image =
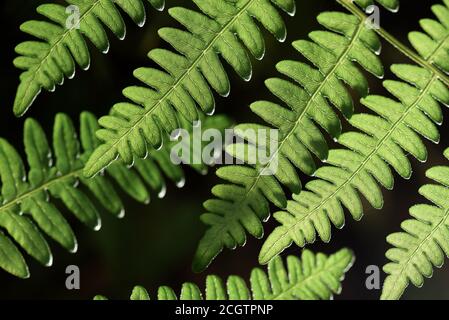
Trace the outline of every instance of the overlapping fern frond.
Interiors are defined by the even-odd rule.
[[[440,80],[440,69],[449,73],[449,1],[445,0],[445,5],[436,5],[432,7],[439,20],[423,19],[421,24],[426,33],[412,32],[409,37],[412,44],[420,54],[424,62],[432,67],[426,68],[410,65],[392,65],[392,72],[403,81],[385,81],[384,86],[397,100],[380,96],[368,96],[360,101],[376,114],[356,114],[348,121],[361,132],[350,132],[342,134],[337,141],[347,149],[330,150],[326,166],[317,170],[314,175],[317,179],[307,184],[305,190],[294,196],[287,206],[287,210],[276,213],[274,217],[280,224],[267,239],[260,253],[260,262],[266,263],[293,243],[302,246],[315,240],[317,234],[324,241],[329,241],[331,236],[331,223],[340,229],[344,224],[344,207],[348,210],[354,219],[358,220],[362,218],[363,210],[360,194],[364,196],[373,207],[380,209],[384,203],[380,186],[393,189],[394,180],[391,168],[404,178],[409,178],[412,173],[411,166],[406,154],[410,154],[421,162],[427,160],[427,151],[420,136],[437,143],[439,139],[439,133],[435,124],[441,124],[443,119],[440,104],[449,105],[449,90]]]
[[[159,35],[173,47],[173,51],[161,49],[152,50],[148,55],[161,69],[143,68],[136,69],[133,75],[146,86],[130,86],[122,92],[132,103],[118,103],[112,109],[110,115],[100,118],[100,124],[103,128],[97,133],[104,143],[94,152],[86,166],[85,175],[89,177],[93,176],[119,157],[127,164],[133,164],[134,158],[145,157],[147,145],[158,147],[162,142],[162,131],[170,133],[178,127],[179,118],[183,117],[191,121],[197,120],[199,113],[213,114],[215,106],[212,89],[223,96],[228,96],[230,89],[230,84],[219,55],[243,78],[249,80],[252,74],[252,65],[246,49],[256,58],[261,59],[265,50],[263,36],[254,20],[257,20],[279,40],[283,41],[286,36],[286,28],[276,6],[293,15],[295,11],[295,0],[193,0],[202,13],[179,7],[169,9],[169,14],[187,29],[163,28],[159,30]]]
[[[394,248],[388,250],[386,255],[390,262],[384,266],[384,270],[389,276],[385,279],[381,299],[399,299],[410,282],[420,288],[424,283],[424,278],[430,278],[433,274],[433,266],[439,268],[443,265],[445,256],[449,256],[449,166],[436,166],[427,171],[426,176],[438,184],[429,184],[421,187],[419,193],[434,204],[419,204],[410,208],[410,213],[413,219],[404,221],[401,226],[404,231],[388,235],[387,240]],[[445,156],[449,161],[449,148],[445,152]]]
[[[122,217],[124,213],[123,203],[113,185],[113,180],[126,193],[136,200],[145,203],[150,201],[150,193],[146,184],[161,196],[165,194],[165,185],[163,173],[180,186],[184,183],[183,170],[170,161],[170,146],[175,142],[170,142],[161,150],[151,150],[149,158],[136,161],[134,170],[130,170],[125,164],[118,162],[107,168],[105,175],[98,175],[91,179],[84,179],[82,172],[86,161],[99,142],[94,133],[98,128],[97,120],[91,113],[83,112],[80,118],[80,142],[78,138],[72,122],[66,114],[60,114],[56,116],[53,133],[53,148],[51,148],[43,130],[36,120],[30,119],[25,120],[24,133],[24,143],[29,169],[28,174],[18,152],[5,139],[0,139],[0,175],[1,179],[0,212],[0,267],[16,276],[25,278],[29,276],[27,264],[17,246],[21,247],[39,262],[48,266],[52,264],[52,255],[48,245],[41,232],[42,231],[72,253],[77,250],[77,241],[71,228],[52,199],[59,199],[76,218],[94,230],[99,230],[101,223],[98,211],[91,199],[95,199],[105,209],[118,217]],[[206,119],[202,125],[224,130],[231,124],[226,117],[216,116]],[[194,167],[200,171],[205,170],[200,164]],[[78,187],[79,182],[84,188]]]
[[[253,269],[250,276],[251,290],[247,285],[244,279],[238,276],[229,276],[225,285],[220,277],[211,275],[206,278],[205,297],[198,286],[192,283],[185,283],[182,288],[179,300],[237,300],[327,300],[332,298],[333,294],[339,294],[341,290],[341,282],[344,278],[345,273],[350,269],[354,260],[352,252],[347,249],[343,249],[329,256],[321,253],[315,254],[308,250],[304,250],[299,260],[296,256],[288,256],[285,265],[280,257],[271,261],[268,267],[268,274],[259,268]],[[163,286],[158,289],[157,300],[177,300],[178,298],[174,291],[169,287]],[[138,286],[133,289],[130,300],[149,300],[150,296],[143,287]],[[105,296],[96,296],[95,300],[105,300]]]
[[[107,26],[118,38],[123,39],[126,33],[126,27],[118,7],[128,14],[137,25],[143,25],[146,17],[144,5],[142,0],[67,0],[67,6],[56,4],[42,4],[37,8],[37,12],[51,21],[39,21],[33,20],[23,23],[19,28],[24,32],[37,38],[37,40],[22,42],[15,49],[20,56],[14,60],[14,66],[25,71],[20,75],[20,84],[18,88],[14,104],[14,113],[19,116],[24,114],[44,87],[47,91],[53,91],[56,85],[62,84],[65,78],[73,78],[77,64],[85,71],[90,65],[90,56],[87,44],[84,37],[88,39],[100,50],[105,53],[109,50],[109,43],[106,31],[103,25]],[[158,10],[162,10],[164,6],[164,0],[148,0],[151,5]]]
[[[249,142],[256,144],[261,141],[251,141],[249,136],[245,135],[248,129],[279,129],[278,148],[270,152],[279,164],[274,176],[265,174],[264,170],[270,167],[271,161],[263,167],[227,166],[218,170],[217,175],[229,183],[215,186],[211,192],[219,199],[207,200],[204,205],[207,212],[201,216],[201,220],[209,227],[199,244],[193,263],[194,270],[199,271],[204,270],[220,251],[225,247],[231,249],[246,244],[246,232],[260,239],[263,235],[262,222],[269,217],[269,202],[282,209],[286,206],[287,200],[281,185],[288,187],[294,193],[298,193],[302,188],[296,169],[310,175],[316,171],[314,156],[324,161],[328,156],[328,146],[320,128],[327,132],[334,140],[339,138],[341,131],[341,124],[335,108],[348,118],[352,116],[354,109],[352,98],[347,85],[363,96],[368,95],[368,83],[361,69],[369,71],[380,78],[383,74],[383,67],[376,55],[380,50],[380,41],[374,32],[366,26],[365,22],[351,15],[338,12],[327,12],[318,16],[318,22],[330,31],[316,31],[309,34],[312,41],[296,41],[292,44],[297,51],[310,61],[312,65],[296,61],[283,61],[277,64],[278,71],[291,79],[287,80],[277,78],[266,80],[266,86],[284,105],[277,102],[259,101],[252,104],[251,109],[272,127],[253,124],[238,125],[235,129]],[[245,160],[245,155],[234,151],[246,149],[233,146],[228,151],[241,160]]]

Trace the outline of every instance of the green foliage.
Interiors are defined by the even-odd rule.
[[[352,116],[354,108],[353,101],[347,86],[355,90],[360,96],[368,95],[368,84],[367,80],[357,65],[379,77],[383,77],[383,68],[376,54],[380,49],[380,42],[373,30],[367,28],[365,22],[351,15],[338,12],[327,12],[318,16],[319,23],[330,30],[310,32],[311,41],[300,40],[293,43],[294,48],[313,64],[311,65],[297,61],[283,61],[277,64],[278,71],[291,79],[287,80],[277,78],[266,80],[266,86],[285,106],[270,101],[259,101],[252,104],[251,109],[271,126],[279,130],[278,149],[270,151],[278,163],[278,168],[274,176],[265,174],[272,161],[261,167],[228,166],[218,170],[217,175],[231,184],[219,184],[211,191],[218,199],[206,201],[204,206],[207,211],[200,219],[210,227],[199,244],[194,260],[193,269],[199,271],[204,270],[224,246],[231,249],[246,244],[246,232],[257,238],[261,238],[263,234],[262,222],[269,218],[269,203],[283,209],[288,203],[281,185],[286,186],[293,194],[301,191],[301,183],[296,169],[310,175],[316,171],[314,155],[324,161],[328,156],[328,148],[326,140],[320,129],[321,128],[333,138],[338,139],[341,133],[341,121],[332,106],[348,118]],[[239,129],[242,137],[252,143],[258,143],[243,133],[248,129],[268,129],[272,127],[253,124],[244,124],[236,127],[236,133]],[[227,150],[237,158],[245,160],[246,149],[232,146]],[[240,148],[245,153],[237,153]]]
[[[119,157],[127,164],[132,164],[135,158],[142,158],[146,153],[147,145],[158,147],[162,142],[161,132],[165,131],[169,133],[178,128],[179,118],[183,117],[192,122],[198,118],[199,113],[212,114],[215,107],[214,97],[211,88],[222,96],[228,96],[230,89],[228,77],[220,60],[219,55],[245,80],[250,80],[252,73],[251,62],[245,47],[249,50],[254,57],[261,59],[265,51],[263,36],[254,19],[256,19],[280,41],[286,39],[286,30],[283,20],[274,5],[291,14],[295,13],[295,2],[291,0],[193,0],[202,13],[179,7],[169,9],[169,14],[187,29],[163,28],[159,30],[159,35],[172,46],[175,50],[155,49],[149,52],[148,57],[162,69],[140,68],[134,71],[134,76],[146,86],[132,86],[124,89],[123,94],[133,102],[119,103],[113,106],[110,115],[100,118],[100,124],[103,128],[97,134],[104,143],[94,152],[86,166],[85,175],[90,178]]]
[[[25,71],[20,75],[20,84],[18,88],[14,104],[14,113],[19,116],[23,115],[32,104],[43,88],[52,92],[57,84],[61,85],[66,77],[71,79],[75,74],[75,63],[85,70],[90,67],[90,56],[87,44],[83,36],[90,40],[99,50],[105,53],[109,50],[109,42],[103,24],[109,28],[118,38],[123,39],[126,33],[125,23],[117,7],[119,7],[131,17],[135,23],[141,26],[145,21],[145,10],[142,0],[67,0],[67,6],[56,4],[42,4],[37,8],[37,12],[51,21],[39,21],[33,20],[23,23],[19,28],[24,32],[37,38],[39,40],[26,41],[18,45],[15,50],[20,55],[14,61],[14,66]],[[79,12],[79,25],[70,16],[71,12],[67,9],[68,5],[78,6]],[[164,0],[148,0],[155,9],[162,10],[164,6]]]
[[[205,295],[205,300],[263,300],[326,300],[331,299],[333,294],[338,294],[341,290],[341,283],[346,272],[351,268],[354,258],[352,252],[347,249],[343,249],[333,255],[327,256],[321,253],[315,254],[307,250],[302,252],[301,260],[294,256],[288,256],[285,265],[279,256],[268,265],[268,274],[259,268],[253,269],[250,276],[251,290],[240,276],[229,276],[225,285],[220,277],[211,275],[206,278]],[[185,283],[182,288],[179,300],[203,300],[203,295],[198,286],[192,283]],[[171,287],[162,286],[158,289],[157,300],[176,300],[177,296]],[[138,286],[133,289],[130,300],[149,300],[150,296],[143,287]],[[105,296],[96,296],[94,300],[106,300]]]
[[[401,225],[403,232],[394,233],[388,236],[387,240],[394,248],[388,250],[386,256],[391,262],[384,266],[384,271],[389,275],[385,280],[382,293],[382,299],[399,299],[410,282],[420,288],[424,283],[424,278],[430,278],[433,274],[433,266],[439,268],[443,265],[445,256],[449,256],[449,166],[436,166],[427,171],[426,176],[438,184],[429,184],[420,188],[419,193],[434,204],[419,204],[410,208],[410,215],[414,218],[404,221]],[[445,157],[449,160],[449,148],[445,153]]]
[[[94,132],[98,129],[97,119],[91,113],[83,112],[80,118],[80,142],[78,138],[72,122],[66,114],[58,114],[55,120],[53,134],[53,152],[43,130],[36,120],[26,119],[24,129],[24,143],[29,169],[28,174],[19,153],[5,139],[0,139],[0,176],[2,182],[0,200],[0,227],[6,231],[12,239],[30,255],[44,265],[52,265],[52,255],[48,245],[41,232],[42,231],[66,249],[72,252],[77,251],[77,243],[74,233],[53,200],[58,199],[79,220],[94,230],[98,230],[101,225],[98,209],[91,199],[95,199],[105,209],[120,218],[124,215],[123,203],[114,187],[114,182],[126,193],[139,202],[146,203],[150,201],[150,193],[146,184],[161,196],[165,194],[164,174],[179,186],[183,185],[184,177],[182,169],[170,161],[170,148],[174,142],[167,142],[163,149],[158,151],[150,149],[148,159],[137,159],[133,171],[120,161],[106,168],[105,173],[90,179],[84,178],[82,174],[86,160],[99,144]],[[16,276],[24,278],[29,276],[28,268],[18,248],[7,235],[0,231],[0,267]],[[225,130],[231,123],[226,117],[216,116],[205,120],[203,126]],[[195,166],[197,170],[204,172],[204,166]],[[185,123],[184,128],[191,130]]]
[[[226,182],[215,186],[211,191],[215,198],[204,203],[205,212],[200,219],[209,227],[198,246],[193,263],[193,271],[202,272],[224,248],[234,249],[246,243],[248,234],[256,238],[264,237],[263,223],[270,217],[270,206],[281,208],[273,215],[280,225],[267,237],[259,256],[259,263],[268,264],[267,273],[257,268],[252,271],[249,286],[239,276],[230,276],[225,283],[216,275],[206,277],[205,293],[194,283],[184,283],[179,300],[299,300],[328,299],[340,291],[341,281],[353,262],[353,255],[347,248],[329,256],[304,250],[301,259],[289,255],[284,263],[278,255],[294,243],[302,247],[319,239],[329,243],[333,226],[343,228],[346,210],[356,221],[363,217],[363,197],[375,209],[383,207],[382,188],[393,190],[395,173],[407,180],[413,173],[408,154],[423,163],[428,159],[423,137],[437,144],[441,138],[437,126],[443,122],[442,105],[449,105],[449,0],[431,7],[437,19],[424,19],[419,22],[424,31],[409,33],[409,40],[417,53],[413,52],[382,28],[374,29],[367,24],[363,10],[376,3],[392,11],[398,11],[399,0],[336,0],[351,13],[327,12],[318,15],[318,21],[326,30],[310,32],[308,40],[296,40],[292,45],[304,61],[283,60],[275,66],[284,77],[268,79],[265,84],[277,101],[257,101],[250,107],[266,124],[240,124],[235,131],[244,142],[229,146],[227,152],[245,164],[260,141],[251,134],[255,131],[277,129],[276,148],[266,145],[273,158],[267,163],[221,167],[216,174]],[[172,161],[170,152],[175,143],[167,135],[180,128],[192,131],[192,121],[203,120],[203,129],[212,128],[223,130],[232,124],[226,117],[209,117],[215,110],[215,92],[224,97],[230,94],[230,83],[222,59],[246,82],[252,78],[251,56],[261,60],[265,52],[264,38],[258,23],[282,43],[286,38],[286,28],[279,11],[295,15],[295,0],[192,0],[198,11],[175,6],[168,12],[183,28],[161,28],[158,35],[174,49],[154,49],[147,54],[155,68],[137,68],[133,76],[142,83],[122,90],[128,101],[115,104],[108,115],[98,120],[88,112],[81,113],[79,136],[67,114],[58,114],[54,122],[52,148],[38,121],[27,119],[24,126],[25,164],[17,150],[4,139],[0,139],[0,268],[18,277],[29,278],[28,266],[22,254],[22,249],[43,265],[51,266],[53,257],[44,234],[72,253],[77,250],[77,239],[62,212],[68,211],[91,229],[101,229],[100,207],[119,218],[124,216],[121,192],[144,204],[150,201],[150,189],[162,197],[165,192],[164,175],[181,187],[184,183],[184,171]],[[49,21],[29,21],[21,25],[21,30],[38,39],[18,44],[15,66],[23,71],[14,104],[15,115],[23,115],[43,89],[50,91],[75,74],[76,64],[86,70],[91,63],[86,38],[105,54],[109,48],[106,27],[122,40],[127,32],[120,8],[140,26],[145,22],[145,8],[142,0],[66,0],[66,4],[77,6],[80,14],[79,29],[63,4],[43,4],[36,10]],[[413,219],[402,222],[402,231],[388,236],[387,241],[394,247],[385,253],[390,262],[383,268],[387,274],[381,299],[399,299],[410,283],[419,287],[433,274],[434,267],[441,267],[449,251],[449,166],[437,166],[427,171],[427,176],[437,183],[420,187],[419,193],[433,203],[416,205],[409,210]],[[378,56],[381,50],[380,35],[418,65],[394,64],[390,70],[399,79],[382,82],[391,97],[369,95],[367,72],[381,79],[385,71]],[[158,289],[157,300],[177,300],[174,290],[165,286]],[[136,286],[130,300],[149,300],[151,295],[142,287]],[[354,114],[353,96],[361,97],[360,103],[371,112]],[[148,0],[155,9],[163,10],[165,0]],[[299,174],[311,175],[313,179],[303,187]],[[329,151],[327,139],[332,139],[341,146]],[[342,133],[342,121],[348,122],[354,129]],[[191,166],[202,174],[207,169],[205,164]],[[270,175],[274,161],[278,166]],[[444,154],[449,161],[449,148]],[[317,160],[326,164],[319,168]]]
[[[392,65],[392,72],[403,81],[385,81],[384,86],[397,100],[379,96],[368,96],[360,101],[376,114],[356,114],[348,121],[361,132],[343,133],[337,141],[347,149],[331,150],[326,161],[327,165],[317,170],[314,174],[318,179],[307,184],[305,190],[298,195],[293,195],[293,200],[288,203],[286,211],[277,212],[274,217],[282,225],[276,228],[265,242],[260,254],[260,263],[266,263],[294,242],[301,247],[315,241],[317,235],[326,242],[331,240],[331,224],[341,229],[344,225],[344,208],[347,208],[354,219],[361,220],[363,213],[362,203],[359,193],[363,195],[374,208],[380,209],[383,205],[382,193],[379,184],[388,189],[393,189],[394,180],[390,166],[402,177],[408,179],[412,173],[411,166],[406,154],[409,154],[423,162],[427,160],[427,150],[420,136],[437,143],[440,139],[436,124],[443,122],[442,113],[439,103],[449,106],[449,90],[440,80],[434,70],[410,65]],[[440,21],[424,19],[421,24],[426,33],[414,32],[410,33],[410,41],[425,61],[449,73],[449,1],[445,0],[446,6],[436,5],[432,8]]]

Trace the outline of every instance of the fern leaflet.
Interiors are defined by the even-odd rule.
[[[378,115],[362,114],[355,115],[348,121],[361,132],[345,132],[337,141],[347,149],[330,150],[327,161],[329,165],[318,169],[314,176],[320,179],[307,183],[306,190],[297,195],[289,203],[286,211],[278,212],[274,216],[282,226],[276,228],[266,241],[260,253],[260,262],[266,263],[294,242],[301,247],[316,240],[316,233],[324,241],[329,241],[331,236],[331,223],[340,229],[344,224],[344,206],[348,209],[354,219],[360,220],[364,212],[358,191],[362,194],[374,208],[380,209],[383,205],[383,198],[379,184],[388,189],[393,189],[394,180],[390,166],[404,178],[409,178],[412,172],[410,163],[405,153],[409,153],[420,161],[427,161],[427,150],[420,138],[420,135],[436,143],[439,142],[439,133],[435,123],[440,124],[443,119],[439,103],[449,105],[449,91],[433,71],[411,65],[392,65],[392,71],[403,81],[384,81],[384,87],[400,101],[380,96],[368,96],[360,102]],[[425,61],[429,62],[448,73],[449,69],[449,10],[448,6],[437,5],[432,8],[441,22],[428,19],[422,20],[421,24],[428,35],[420,32],[412,32],[409,37],[413,45],[420,53]],[[423,42],[431,42],[430,51],[423,48]]]
[[[29,166],[28,176],[23,162],[17,151],[5,139],[0,139],[0,176],[2,182],[0,200],[0,228],[6,231],[17,244],[40,263],[48,266],[52,264],[52,255],[47,243],[39,229],[45,233],[69,251],[73,252],[77,251],[77,241],[71,228],[56,206],[51,202],[50,198],[57,198],[82,222],[94,230],[99,230],[101,223],[97,208],[89,198],[94,198],[108,211],[121,218],[124,214],[123,205],[113,185],[112,180],[126,193],[137,201],[145,203],[149,202],[150,196],[146,183],[162,197],[165,192],[165,184],[162,172],[181,187],[184,180],[182,168],[171,163],[170,156],[171,142],[159,151],[151,150],[149,159],[135,161],[135,170],[130,170],[122,163],[118,162],[106,169],[107,175],[98,175],[92,179],[85,179],[82,174],[85,162],[99,142],[94,133],[98,128],[97,120],[91,113],[83,112],[80,118],[80,143],[77,138],[73,123],[67,115],[61,113],[56,116],[53,133],[53,144],[54,158],[44,131],[38,122],[30,118],[25,121],[24,132],[25,150]],[[28,268],[20,252],[7,235],[0,231],[0,267],[16,276],[24,278],[29,276]],[[226,117],[215,116],[205,120],[204,125],[224,130],[231,124]],[[196,170],[204,171],[203,166],[196,165]],[[83,185],[83,190],[77,187],[79,182]],[[85,192],[89,190],[90,197]]]
[[[287,200],[281,185],[285,185],[294,193],[301,191],[301,183],[297,174],[296,168],[307,174],[313,174],[316,169],[312,154],[323,160],[329,156],[326,140],[318,127],[322,128],[337,140],[341,132],[341,124],[338,116],[331,106],[342,112],[347,117],[351,117],[354,108],[352,98],[345,84],[357,91],[362,97],[368,93],[368,82],[356,64],[379,77],[383,76],[383,67],[375,53],[380,51],[380,43],[375,33],[366,27],[365,23],[354,16],[337,12],[327,12],[318,16],[318,22],[331,31],[316,31],[309,34],[312,41],[295,41],[292,46],[315,66],[314,67],[298,61],[282,61],[276,66],[279,72],[289,77],[290,81],[276,78],[267,80],[266,84],[269,90],[288,107],[273,102],[261,101],[251,104],[251,109],[265,121],[279,130],[278,148],[271,153],[278,162],[278,168],[274,176],[263,174],[270,163],[263,167],[228,166],[217,170],[218,176],[232,184],[221,184],[214,187],[212,192],[218,199],[206,201],[204,206],[207,211],[200,219],[210,227],[200,242],[194,258],[193,268],[196,272],[204,270],[221,250],[226,247],[231,249],[246,244],[246,232],[257,238],[263,237],[263,228],[261,222],[269,217],[269,202],[281,208],[285,208]],[[258,144],[243,133],[248,129],[266,129],[267,127],[254,124],[244,124],[236,127],[236,132],[249,142]],[[231,146],[229,152],[241,160],[245,160],[246,149]],[[245,155],[234,151],[243,149]]]
[[[20,75],[20,84],[18,88],[14,104],[14,113],[19,116],[23,115],[32,104],[43,88],[52,92],[57,84],[62,84],[65,77],[70,78],[74,77],[76,64],[86,71],[90,65],[90,55],[84,36],[88,39],[100,50],[105,53],[109,50],[109,43],[106,32],[102,24],[108,27],[115,35],[121,39],[125,38],[126,30],[125,24],[117,6],[125,12],[139,25],[143,25],[145,21],[145,10],[142,0],[67,0],[68,5],[75,6],[77,16],[70,20],[70,8],[59,4],[42,4],[37,8],[37,12],[52,21],[38,21],[34,20],[23,23],[20,27],[22,31],[35,37],[40,40],[27,41],[20,43],[15,50],[20,56],[14,60],[14,66],[25,71]],[[148,0],[155,9],[162,10],[164,6],[164,0]]]
[[[300,259],[294,256],[287,257],[285,266],[280,256],[272,261],[268,267],[268,274],[262,270],[258,268],[252,270],[250,279],[251,291],[240,276],[229,276],[225,285],[220,277],[211,275],[206,278],[205,300],[252,300],[298,300],[327,300],[332,298],[333,294],[338,294],[341,290],[341,283],[346,272],[351,268],[354,258],[352,252],[347,249],[343,249],[336,253],[328,256],[321,253],[315,254],[308,250],[304,250]],[[185,283],[182,288],[179,300],[203,300],[203,296],[198,286],[192,283]],[[176,300],[177,296],[171,287],[162,286],[158,289],[157,300]],[[130,300],[149,300],[150,296],[142,286],[136,286],[133,291]],[[106,300],[105,296],[96,296],[94,300]]]
[[[126,164],[132,164],[135,157],[144,157],[147,151],[145,145],[158,146],[162,143],[161,131],[171,132],[178,128],[178,118],[183,117],[191,121],[197,120],[199,111],[196,106],[209,115],[214,112],[214,98],[211,88],[223,96],[229,95],[230,84],[226,73],[219,58],[219,53],[243,79],[250,80],[252,72],[252,66],[245,47],[259,60],[263,57],[265,48],[262,34],[254,20],[255,18],[281,42],[286,38],[286,30],[283,20],[273,5],[277,6],[291,14],[295,13],[295,4],[293,0],[193,0],[203,13],[198,12],[179,7],[170,9],[168,13],[189,31],[172,28],[163,28],[159,30],[160,36],[172,46],[180,54],[167,50],[159,49],[151,50],[148,56],[164,70],[149,68],[138,68],[133,75],[149,87],[133,86],[125,89],[123,94],[134,103],[119,103],[113,106],[110,115],[100,118],[100,125],[104,128],[97,133],[104,143],[94,152],[86,166],[85,175],[91,177],[115,160],[119,156]]]
[[[419,193],[435,205],[422,204],[416,205],[409,209],[413,219],[404,221],[401,226],[404,231],[389,235],[386,240],[395,247],[388,250],[386,256],[391,262],[384,266],[384,270],[389,276],[385,279],[381,299],[399,299],[410,282],[420,288],[424,282],[424,277],[429,278],[433,275],[433,266],[439,268],[443,265],[445,256],[449,256],[449,166],[437,166],[427,171],[426,176],[439,184],[427,184],[419,189]],[[449,148],[445,153],[445,157],[449,160]]]

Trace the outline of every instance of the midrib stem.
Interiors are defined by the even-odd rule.
[[[83,168],[80,168],[63,175],[54,177],[43,184],[35,188],[33,188],[24,193],[20,195],[16,198],[1,205],[0,208],[0,213],[9,209],[16,205],[18,205],[25,199],[46,190],[50,189],[53,184],[59,183],[65,180],[82,176]]]

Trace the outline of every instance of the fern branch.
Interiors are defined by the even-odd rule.
[[[126,32],[126,27],[117,6],[125,12],[140,26],[145,23],[145,9],[141,0],[67,0],[67,4],[76,6],[79,10],[79,19],[68,25],[69,15],[66,11],[67,7],[57,4],[42,4],[37,9],[38,13],[48,18],[51,22],[34,20],[23,23],[19,28],[24,32],[36,37],[40,41],[26,41],[18,45],[15,50],[20,56],[14,60],[14,66],[25,71],[20,75],[20,84],[18,88],[14,104],[14,113],[18,116],[23,115],[32,104],[43,88],[52,92],[57,84],[62,84],[65,77],[74,78],[76,62],[84,71],[90,67],[90,55],[83,34],[87,38],[100,50],[105,53],[109,50],[109,42],[102,23],[106,26],[119,38],[124,39]],[[158,10],[162,10],[164,6],[164,0],[149,0],[150,4]]]
[[[328,256],[321,253],[315,254],[307,250],[302,252],[301,260],[294,256],[287,257],[285,266],[280,257],[272,261],[268,267],[268,274],[258,268],[252,270],[250,279],[251,291],[243,279],[238,276],[230,276],[225,285],[220,277],[211,275],[206,278],[205,300],[252,300],[298,300],[326,300],[331,299],[333,294],[339,294],[341,290],[341,283],[345,274],[352,266],[354,259],[352,252],[344,249],[332,255]],[[197,285],[190,283],[185,283],[182,288],[179,300],[203,300],[203,295]],[[165,286],[158,288],[157,300],[176,300],[177,296],[171,288]],[[136,286],[133,291],[130,300],[149,300],[150,296],[144,287]],[[94,300],[106,300],[105,296],[96,296]]]
[[[296,41],[292,45],[314,65],[316,69],[306,64],[293,61],[282,61],[277,66],[278,71],[290,77],[293,82],[279,79],[269,79],[266,83],[269,90],[282,101],[287,104],[288,108],[266,101],[260,101],[252,104],[251,109],[268,123],[279,129],[280,133],[277,149],[272,152],[271,160],[265,166],[253,168],[238,166],[230,166],[218,170],[217,175],[233,184],[217,185],[211,192],[220,199],[208,200],[204,205],[207,211],[200,219],[210,227],[201,240],[194,258],[193,269],[197,271],[203,271],[224,247],[233,248],[244,245],[246,241],[245,231],[258,238],[263,237],[263,228],[260,220],[265,221],[269,216],[269,202],[281,208],[286,207],[286,197],[280,185],[285,185],[294,193],[298,193],[302,188],[295,167],[308,174],[313,174],[316,169],[312,154],[323,160],[328,156],[327,142],[317,126],[320,126],[336,140],[341,132],[340,120],[329,104],[329,102],[346,116],[351,117],[353,110],[353,102],[351,96],[345,87],[345,83],[364,96],[368,93],[368,82],[353,61],[357,62],[362,68],[371,72],[380,78],[383,74],[383,68],[375,53],[380,51],[380,44],[374,32],[366,28],[365,23],[353,16],[336,12],[329,12],[320,15],[317,20],[330,31],[317,31],[310,34],[311,41]],[[236,126],[236,132],[243,132],[247,129],[267,129],[267,127],[251,124]],[[264,174],[273,161],[279,161],[279,167],[274,176]],[[241,160],[245,160],[245,154],[235,153],[243,149],[232,145],[229,152]],[[242,139],[250,139],[242,133]],[[258,141],[248,141],[254,143]]]
[[[158,49],[150,51],[148,56],[163,69],[142,68],[135,70],[134,76],[150,88],[137,86],[125,88],[124,95],[134,103],[119,103],[113,107],[110,115],[99,119],[103,129],[98,132],[104,143],[92,155],[86,167],[85,175],[91,177],[114,161],[119,156],[126,164],[132,164],[135,157],[140,158],[146,154],[146,144],[158,147],[161,143],[160,131],[171,132],[178,127],[178,120],[180,116],[192,121],[196,120],[199,112],[198,107],[208,115],[214,112],[214,98],[211,88],[223,96],[229,95],[230,86],[228,78],[219,58],[219,53],[244,80],[251,79],[252,67],[245,46],[256,58],[261,59],[264,54],[264,40],[261,32],[253,20],[256,19],[282,42],[286,36],[285,24],[273,4],[291,14],[295,13],[295,4],[293,0],[234,0],[230,1],[218,0],[193,0],[203,13],[177,7],[169,10],[170,15],[184,26],[188,31],[171,28],[162,28],[159,33],[179,54],[171,51]]]
[[[409,65],[393,65],[392,72],[406,82],[392,81],[385,81],[383,86],[401,102],[379,96],[370,96],[363,99],[361,103],[379,115],[362,114],[353,116],[349,122],[364,133],[350,132],[340,136],[339,143],[349,149],[330,151],[327,161],[330,165],[319,169],[314,175],[320,179],[309,183],[301,194],[293,196],[294,201],[290,201],[285,212],[278,212],[274,216],[281,224],[267,239],[260,253],[260,262],[265,263],[295,242],[299,246],[314,242],[317,233],[323,241],[329,241],[331,236],[331,223],[340,229],[344,224],[344,206],[348,209],[354,219],[359,220],[363,217],[363,209],[358,191],[362,194],[374,208],[380,209],[383,205],[383,196],[378,184],[392,190],[394,182],[390,167],[394,168],[403,178],[408,178],[412,175],[411,165],[404,152],[409,153],[422,162],[427,160],[427,151],[419,136],[420,135],[436,143],[439,143],[439,134],[435,124],[442,123],[442,113],[439,103],[449,105],[449,90],[431,70]],[[449,31],[436,21],[428,20],[424,25],[438,25],[439,34],[431,33],[439,42],[430,53],[423,54],[423,60],[442,62],[441,58],[448,54],[447,50],[449,43]],[[449,18],[449,11],[446,7],[446,17]]]
[[[419,204],[410,208],[410,213],[413,219],[407,220],[401,224],[403,232],[394,233],[388,236],[386,241],[395,247],[388,250],[386,255],[390,262],[384,266],[384,271],[389,275],[385,280],[381,298],[386,300],[399,299],[410,282],[420,288],[424,283],[424,278],[432,278],[433,266],[439,268],[443,265],[445,256],[449,256],[449,205],[448,201],[449,195],[449,166],[437,166],[427,171],[426,176],[438,184],[429,184],[420,188],[419,193],[435,205]],[[445,152],[445,156],[449,161],[449,148]]]
[[[111,181],[115,181],[122,190],[137,201],[145,203],[149,202],[150,194],[145,183],[162,197],[165,192],[164,174],[179,186],[183,185],[184,177],[181,168],[170,161],[170,149],[174,142],[169,142],[159,151],[151,150],[148,159],[136,161],[135,170],[130,170],[123,164],[118,162],[106,170],[107,175],[99,175],[92,179],[85,179],[82,174],[85,162],[99,142],[94,133],[98,128],[97,120],[92,114],[85,112],[81,114],[80,141],[76,138],[76,133],[72,122],[68,116],[59,113],[56,117],[53,134],[53,156],[46,137],[40,125],[34,119],[26,119],[24,129],[24,143],[30,171],[26,173],[24,163],[16,150],[5,139],[0,139],[0,176],[2,182],[0,200],[0,228],[4,229],[11,238],[30,255],[44,265],[52,265],[52,255],[47,242],[42,235],[41,230],[69,251],[73,252],[77,251],[77,241],[71,228],[51,199],[59,198],[68,210],[86,225],[95,230],[100,229],[101,223],[97,208],[90,199],[95,198],[103,208],[120,218],[124,216],[123,204]],[[0,267],[16,276],[24,278],[29,276],[28,267],[16,245],[0,230]],[[217,129],[223,130],[231,124],[226,117],[217,116],[206,119],[203,125],[207,127],[212,126]],[[201,172],[206,168],[198,165],[194,168]],[[78,189],[79,182],[84,186]],[[182,127],[191,128],[184,123]]]
[[[379,26],[380,27],[374,30],[384,39],[403,54],[415,63],[428,70],[438,77],[438,79],[448,86],[449,86],[449,77],[447,74],[447,69],[443,60],[449,57],[442,57],[436,61],[424,58],[409,48],[399,40],[383,28]],[[410,40],[415,49],[420,53],[427,51],[428,45],[433,48],[433,40],[421,33],[410,33]],[[441,5],[436,5],[431,8],[439,18],[445,28],[449,28],[449,21],[446,20],[447,12],[449,5],[449,0],[443,0],[445,7]],[[353,14],[361,19],[366,20],[366,15],[352,3],[352,0],[336,0],[340,4]],[[433,27],[425,22],[429,20],[422,20],[422,22],[424,29],[427,27]],[[448,43],[439,41],[440,45]],[[426,39],[425,44],[421,41]]]

